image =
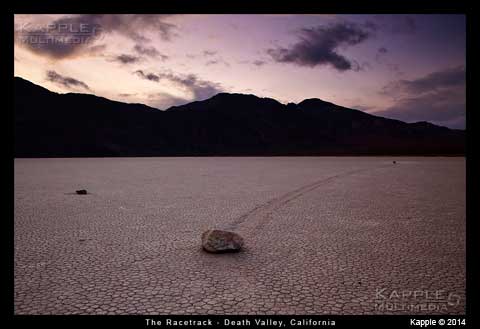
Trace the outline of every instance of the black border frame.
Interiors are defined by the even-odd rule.
[[[478,21],[480,17],[473,6],[465,1],[426,0],[408,1],[394,1],[366,0],[362,1],[346,0],[340,2],[312,1],[298,0],[291,3],[281,2],[257,1],[179,0],[169,2],[140,0],[121,3],[107,2],[89,2],[85,0],[80,2],[47,0],[32,2],[20,2],[12,4],[2,16],[3,36],[6,42],[2,47],[4,54],[8,52],[1,63],[5,85],[3,89],[8,100],[7,113],[12,117],[5,121],[7,127],[3,129],[4,139],[8,143],[3,152],[7,150],[13,155],[13,62],[13,14],[56,13],[177,13],[222,14],[291,13],[295,14],[310,13],[363,14],[465,14],[467,23],[467,56],[466,60],[467,90],[467,99],[466,128],[467,132],[466,159],[466,270],[466,317],[457,316],[401,315],[348,315],[296,316],[295,318],[307,318],[327,320],[335,320],[336,326],[348,328],[360,326],[401,327],[411,327],[410,319],[466,318],[466,324],[463,328],[479,327],[475,312],[478,308],[476,280],[479,276],[475,262],[478,238],[474,235],[478,230],[477,222],[480,218],[478,210],[479,181],[478,176],[478,155],[475,148],[477,139],[475,127],[478,123],[478,114],[475,96],[475,78],[478,74],[476,33],[480,32]],[[205,315],[191,316],[136,316],[132,315],[118,316],[87,315],[83,316],[39,316],[15,315],[13,306],[14,288],[13,230],[14,226],[13,205],[13,192],[10,201],[11,209],[3,223],[8,223],[2,241],[3,249],[8,255],[8,271],[9,283],[2,294],[6,300],[6,307],[1,308],[6,312],[8,322],[12,321],[12,327],[21,326],[70,326],[101,325],[136,327],[146,326],[146,317],[157,320],[169,318],[180,320],[191,319],[209,319],[220,321],[227,316],[209,316]],[[247,316],[235,315],[227,318],[249,319],[260,318],[289,319],[293,317],[285,315],[270,316]],[[8,176],[4,180],[12,183],[12,193],[14,164],[11,156],[7,162]],[[166,326],[148,326],[162,328]]]

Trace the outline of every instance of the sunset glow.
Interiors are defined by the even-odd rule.
[[[219,92],[243,93],[272,98],[284,103],[301,101],[307,98],[320,98],[336,104],[409,122],[426,121],[454,128],[465,128],[465,16],[461,15],[15,15],[15,76],[20,76],[53,91],[88,93],[128,103],[142,103],[163,110],[171,106],[208,98]],[[52,35],[65,37],[78,36],[82,27],[92,38],[82,43],[71,43],[62,38],[61,43],[36,43],[30,36],[37,36],[37,41]],[[92,25],[99,29],[92,32]]]

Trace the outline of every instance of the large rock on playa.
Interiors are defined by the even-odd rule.
[[[202,235],[202,243],[203,249],[209,252],[213,253],[234,252],[238,251],[243,247],[244,241],[242,237],[236,233],[222,230],[207,230]]]

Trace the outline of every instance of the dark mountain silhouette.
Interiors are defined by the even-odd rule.
[[[87,94],[57,94],[16,76],[14,85],[15,127],[15,157],[136,156],[237,155],[367,155],[399,154],[406,155],[465,154],[465,131],[454,130],[424,122],[410,124],[399,121],[375,116],[356,110],[346,108],[318,99],[308,99],[296,104],[291,103],[284,105],[272,99],[250,95],[221,93],[209,99],[173,107],[163,111],[139,104],[126,104]]]

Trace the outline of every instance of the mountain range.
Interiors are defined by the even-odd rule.
[[[426,122],[407,123],[373,115],[314,98],[295,103],[283,104],[273,99],[258,97],[254,95],[220,93],[206,100],[194,102],[161,110],[140,104],[127,104],[88,94],[69,93],[65,94],[55,93],[21,78],[14,77],[14,157],[103,157],[126,156],[227,156],[324,155],[464,155],[466,131],[446,128]]]

